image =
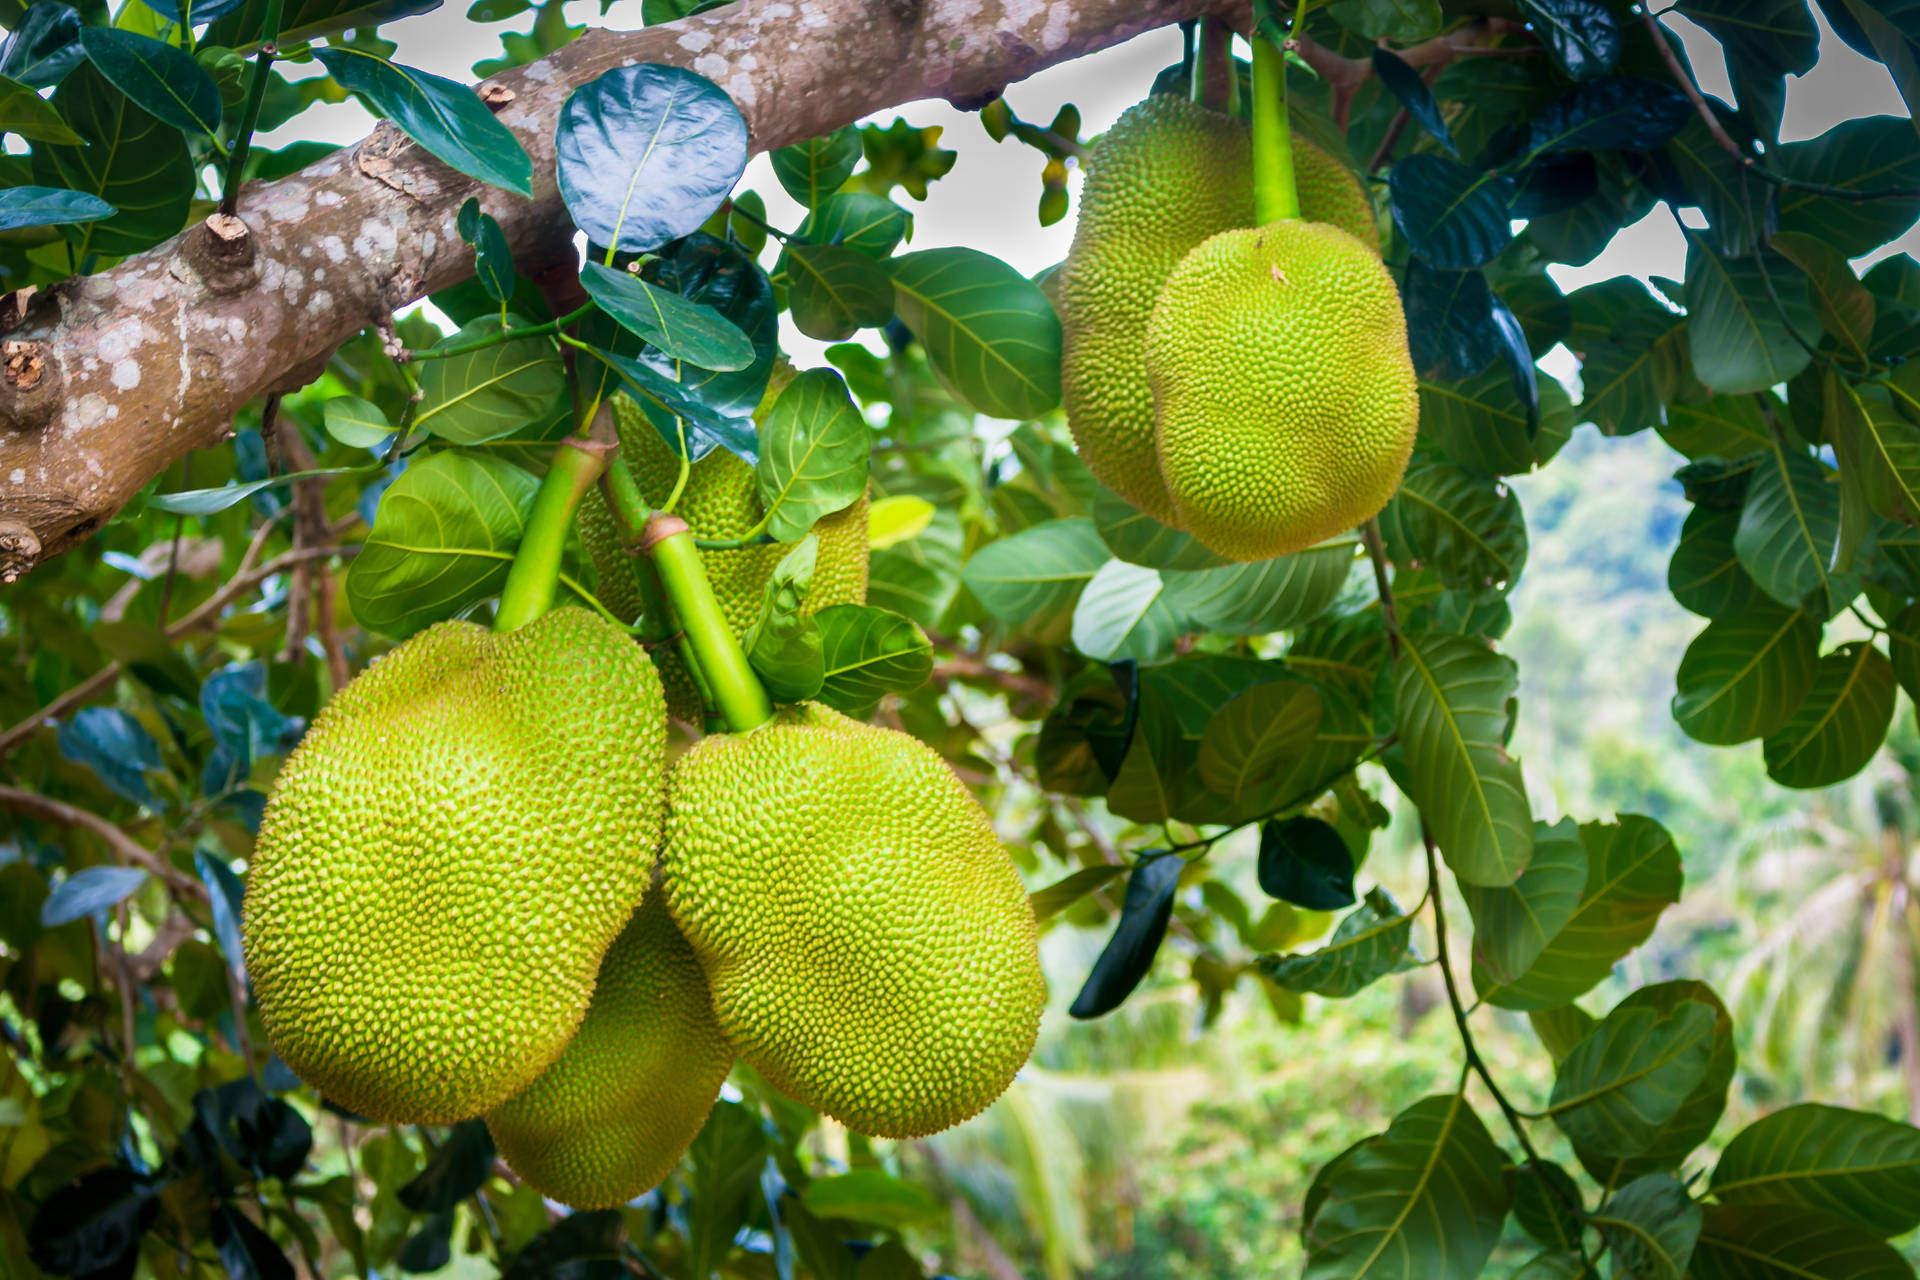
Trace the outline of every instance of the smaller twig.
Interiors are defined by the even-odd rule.
[[[1676,54],[1667,40],[1664,29],[1650,10],[1642,13],[1642,20],[1671,75],[1691,103],[1718,146],[1745,165],[1753,165],[1753,159],[1724,129],[1692,78],[1681,65]]]
[[[182,895],[204,899],[207,892],[199,881],[176,870],[157,853],[134,840],[115,824],[93,813],[37,793],[14,787],[0,786],[0,808],[90,832],[97,836],[125,862],[151,872]]]
[[[130,914],[127,902],[124,898],[116,907],[119,937],[113,947],[122,1013],[123,1058],[122,1063],[124,1083],[131,1102],[135,1095],[136,1068],[134,1058],[136,1039],[135,1004],[136,990],[131,978],[127,950]]]
[[[279,476],[285,474],[286,468],[278,435],[278,414],[282,396],[278,392],[267,394],[263,405],[260,430],[270,476]]]
[[[1369,557],[1375,579],[1377,592],[1388,636],[1390,652],[1396,659],[1400,652],[1400,631],[1396,608],[1388,575],[1387,562],[1376,516],[1361,526],[1361,536]]]
[[[243,110],[228,157],[219,212],[230,217],[237,216],[238,195],[254,132],[257,127],[273,61],[277,55],[277,47],[285,0],[267,0],[264,16],[263,40],[253,65]]]

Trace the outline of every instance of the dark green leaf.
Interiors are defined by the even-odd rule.
[[[1647,1006],[1617,1007],[1559,1063],[1548,1112],[1578,1150],[1599,1156],[1621,1158],[1637,1156],[1652,1146],[1663,1128],[1706,1075],[1711,1058],[1716,1010],[1702,1003],[1687,1000],[1668,1013]]]
[[[1735,555],[1733,538],[1741,517],[1734,511],[1699,506],[1688,514],[1668,569],[1668,586],[1677,602],[1694,613],[1710,619],[1741,611],[1762,595]]]
[[[995,417],[1030,418],[1052,409],[1060,400],[1060,323],[1051,303],[1041,290],[1001,261],[969,248],[944,248],[904,255],[891,261],[898,317],[926,347],[930,362],[957,395],[976,411]]]
[[[1619,58],[1624,40],[1619,20],[1602,0],[1522,0],[1521,11],[1531,20],[1535,33],[1545,46],[1557,69],[1573,80],[1584,80],[1611,72]]]
[[[1171,914],[1173,898],[1185,863],[1176,856],[1162,855],[1137,864],[1130,874],[1120,916],[1113,933],[1068,1012],[1076,1019],[1098,1018],[1118,1007],[1146,976],[1164,936]]]
[[[504,306],[515,296],[516,281],[510,246],[500,225],[492,215],[482,212],[477,198],[469,198],[462,206],[457,217],[457,229],[465,241],[474,246],[476,277],[488,296]]]
[[[57,84],[73,69],[85,60],[85,51],[78,40],[84,25],[76,9],[55,0],[39,0],[26,6],[24,15],[14,24],[0,47],[0,74],[31,88],[44,88]]]
[[[1405,752],[1409,794],[1428,821],[1443,855],[1462,884],[1501,886],[1513,884],[1527,865],[1532,849],[1533,821],[1518,762],[1509,756],[1503,744],[1517,672],[1513,662],[1476,641],[1451,634],[1405,635],[1393,679],[1394,718]]]
[[[32,88],[15,80],[0,76],[0,130],[9,131],[31,141],[76,145],[82,144],[84,140],[69,127],[54,108]],[[101,213],[93,213],[93,217],[108,216]]]
[[[1527,406],[1516,391],[1509,367],[1495,366],[1474,377],[1453,383],[1424,381],[1420,384],[1421,438],[1430,441],[1453,462],[1494,475],[1521,474],[1550,459],[1571,437],[1576,415],[1570,397],[1557,381],[1548,378],[1535,385],[1539,403],[1537,431],[1530,424]]]
[[[623,333],[589,337],[596,345],[624,356],[636,356],[639,363],[680,384],[678,399],[698,405],[701,414],[710,419],[739,420],[753,413],[763,398],[775,362],[778,328],[773,289],[767,275],[744,249],[701,232],[677,242],[669,253],[652,259],[642,272],[648,282],[716,312],[750,337],[756,357],[750,366],[728,373],[691,367],[650,348],[631,350],[632,337]],[[657,428],[673,429],[671,418],[643,399],[643,404]],[[751,444],[751,423],[745,426]]]
[[[1028,625],[1044,631],[1052,620],[1061,634],[1083,589],[1110,557],[1090,518],[1079,517],[1045,522],[983,546],[968,561],[962,576],[968,587],[992,616],[1007,622]]]
[[[1517,1222],[1535,1241],[1552,1249],[1577,1252],[1582,1240],[1584,1204],[1579,1185],[1562,1167],[1551,1162],[1527,1163],[1517,1166],[1514,1173],[1514,1215]]]
[[[1754,1122],[1731,1139],[1711,1175],[1711,1192],[1722,1204],[1764,1206],[1794,1205],[1832,1213],[1882,1237],[1900,1236],[1920,1224],[1920,1129],[1867,1112],[1811,1103],[1785,1107]]]
[[[1260,971],[1287,990],[1336,998],[1350,997],[1380,978],[1412,967],[1412,920],[1384,888],[1376,887],[1367,894],[1362,904],[1343,918],[1326,945],[1312,953],[1260,957]]]
[[[1808,302],[1806,275],[1780,254],[1764,250],[1734,259],[1715,253],[1700,237],[1690,237],[1686,280],[1687,327],[1694,374],[1715,394],[1763,391],[1796,375],[1812,359],[1806,344],[1818,336],[1818,326]]]
[[[1890,115],[1846,120],[1812,140],[1783,144],[1769,162],[1782,176],[1808,183],[1860,192],[1899,188],[1920,188],[1920,141],[1910,120]],[[1920,197],[1851,201],[1805,190],[1786,189],[1777,195],[1779,229],[1815,236],[1848,258],[1864,254],[1906,231],[1920,215]]]
[[[1663,145],[1685,124],[1694,110],[1685,95],[1670,83],[1631,76],[1608,76],[1586,81],[1554,99],[1534,117],[1528,139],[1529,154],[1561,150],[1645,150]]]
[[[646,282],[634,273],[612,269],[590,260],[581,267],[580,280],[588,295],[627,330],[670,359],[682,361],[700,368],[725,372],[748,368],[757,357],[749,336],[719,313]]]
[[[863,154],[858,127],[848,125],[831,133],[773,151],[770,158],[776,178],[793,199],[809,209],[818,208],[823,201],[837,192],[851,175]]]
[[[1704,1005],[1715,1012],[1707,1070],[1663,1127],[1651,1145],[1638,1156],[1619,1160],[1603,1159],[1585,1151],[1579,1153],[1589,1173],[1602,1184],[1619,1185],[1649,1172],[1676,1169],[1710,1136],[1726,1107],[1729,1089],[1737,1066],[1733,1020],[1717,994],[1704,983],[1691,980],[1671,980],[1637,988],[1617,1005],[1614,1012],[1644,1007],[1663,1017],[1688,1004]]]
[[[1860,772],[1880,748],[1892,720],[1897,691],[1893,665],[1869,640],[1844,643],[1819,660],[1810,690],[1790,719],[1762,742],[1769,777],[1784,786],[1809,790],[1832,785]]]
[[[1453,380],[1468,378],[1482,371],[1500,355],[1499,337],[1491,319],[1494,296],[1482,271],[1440,271],[1415,258],[1409,260],[1402,289],[1412,356],[1416,371],[1422,379]]]
[[[1523,513],[1517,496],[1503,484],[1429,455],[1416,458],[1405,474],[1399,491],[1380,515],[1380,528],[1395,565],[1431,569],[1449,589],[1461,591],[1477,602],[1488,602],[1505,595],[1517,582],[1526,560],[1527,542]]]
[[[1457,156],[1458,152],[1449,133],[1445,118],[1435,101],[1430,89],[1419,73],[1389,49],[1376,46],[1371,55],[1371,65],[1375,75],[1412,118],[1435,139],[1448,154]]]
[[[1191,571],[1225,566],[1231,563],[1207,549],[1189,534],[1162,524],[1139,510],[1103,485],[1097,490],[1092,512],[1100,538],[1115,558],[1146,567],[1178,571]]]
[[[190,490],[154,495],[147,500],[147,508],[181,515],[207,515],[228,509],[253,494],[305,479],[346,474],[353,468],[330,468],[307,472],[287,473],[248,483],[208,489]]]
[[[1892,1246],[1854,1225],[1822,1211],[1781,1203],[1758,1203],[1733,1206],[1707,1205],[1690,1265],[1697,1280],[1912,1280],[1915,1268]]]
[[[1824,377],[1824,423],[1840,464],[1842,485],[1878,515],[1907,524],[1920,524],[1920,429],[1892,407],[1855,387],[1831,369]]]
[[[572,93],[562,111],[556,134],[560,191],[574,222],[594,244],[624,252],[648,252],[699,228],[725,199],[742,172],[748,155],[747,127],[731,98],[705,77],[677,66],[645,64],[615,68]]]
[[[1624,435],[1665,422],[1666,406],[1680,395],[1683,374],[1690,377],[1685,340],[1687,320],[1653,298],[1641,281],[1623,276],[1581,288],[1568,296],[1573,328],[1567,343],[1582,362],[1583,399],[1578,413],[1581,421],[1593,422],[1610,435]]]
[[[1405,42],[1423,40],[1440,29],[1442,10],[1439,0],[1336,0],[1327,9],[1328,17],[1368,41],[1384,38]]]
[[[297,1273],[281,1249],[266,1232],[232,1204],[221,1204],[213,1213],[210,1235],[216,1251],[230,1280],[295,1280]]]
[[[1712,745],[1732,745],[1772,734],[1787,722],[1812,686],[1818,662],[1819,625],[1804,612],[1757,600],[1750,606],[1712,621],[1688,646],[1676,674],[1677,691],[1672,701],[1673,716],[1690,738]]]
[[[556,411],[565,395],[565,369],[558,351],[547,337],[516,339],[460,354],[421,362],[418,383],[422,397],[413,425],[454,444],[472,445],[508,436],[538,423]],[[436,344],[435,349],[444,349],[497,335],[503,328],[499,315],[482,317]],[[526,327],[517,317],[509,317],[509,327]]]
[[[1770,247],[1796,265],[1806,276],[1811,303],[1821,329],[1842,345],[1842,350],[1861,366],[1868,363],[1876,310],[1873,296],[1857,278],[1851,267],[1838,252],[1816,237],[1794,232],[1781,232],[1770,238]]]
[[[788,298],[795,325],[807,336],[823,341],[844,340],[861,328],[883,325],[893,317],[895,302],[892,282],[883,266],[853,248],[836,245],[807,245],[792,243],[783,255],[788,283]]]
[[[175,129],[150,115],[113,87],[91,66],[83,66],[67,76],[52,98],[52,105],[87,146],[35,145],[32,174],[37,184],[95,195],[116,211],[109,217],[64,227],[62,233],[80,258],[90,254],[124,256],[149,248],[178,233],[187,218],[194,185],[192,162],[184,137]]]
[[[1355,903],[1353,855],[1335,828],[1321,818],[1302,816],[1262,824],[1258,862],[1258,882],[1269,896],[1311,910],[1332,911]]]
[[[1437,268],[1459,270],[1480,266],[1498,256],[1512,240],[1508,207],[1511,183],[1503,178],[1491,177],[1450,159],[1419,153],[1396,162],[1388,177],[1393,219],[1414,253]]]
[[[1821,617],[1837,610],[1858,590],[1858,582],[1831,572],[1841,521],[1841,489],[1830,481],[1828,468],[1794,447],[1778,444],[1762,453],[1752,476],[1732,544],[1741,565],[1766,594],[1782,605],[1806,607]]]
[[[1113,864],[1103,864],[1083,868],[1028,896],[1036,919],[1044,921],[1104,887],[1127,870],[1124,866]]]
[[[1569,818],[1553,825],[1535,821],[1533,852],[1526,870],[1513,885],[1502,887],[1461,886],[1464,899],[1474,922],[1473,977],[1476,988],[1483,991],[1513,981],[1528,971],[1573,915],[1581,899],[1588,880],[1588,858],[1576,824]]]
[[[87,27],[80,34],[81,42],[95,68],[112,84],[153,117],[186,132],[212,136],[218,132],[222,115],[221,93],[212,78],[190,54],[173,45],[135,32],[107,27]]]
[[[824,680],[818,700],[853,715],[866,714],[887,693],[909,693],[925,684],[933,669],[931,642],[912,620],[888,610],[867,605],[841,604],[821,609],[815,616],[823,642]]]
[[[463,1122],[453,1127],[422,1171],[398,1191],[399,1200],[408,1208],[421,1213],[437,1213],[450,1210],[483,1186],[493,1167],[495,1146],[483,1122],[477,1119]]]
[[[760,427],[760,456],[756,469],[757,490],[767,518],[767,530],[777,541],[794,541],[805,535],[819,518],[849,506],[865,491],[870,457],[870,431],[839,374],[830,369],[813,369],[800,373],[783,389]]]
[[[425,150],[461,173],[524,196],[532,196],[532,161],[517,138],[495,117],[470,86],[381,59],[349,46],[332,46],[313,51],[337,83],[351,92],[363,95],[384,115]]]
[[[1736,459],[1772,445],[1766,413],[1782,414],[1785,409],[1770,392],[1758,397],[1752,395],[1722,396],[1697,404],[1672,404],[1668,409],[1668,420],[1659,433],[1668,444],[1691,459],[1707,458]]]
[[[619,386],[610,389],[624,390],[640,403],[663,440],[675,453],[695,461],[718,446],[745,459],[758,459],[758,439],[752,418],[726,415],[709,406],[698,383],[682,383],[644,360],[627,357],[592,344],[584,350],[617,375]]]
[[[1685,1187],[1670,1174],[1652,1172],[1627,1184],[1591,1215],[1590,1221],[1599,1229],[1615,1255],[1615,1275],[1640,1280],[1684,1280],[1702,1224],[1702,1208],[1692,1201]]]
[[[438,8],[442,0],[285,0],[277,43],[283,51],[301,42],[352,29],[372,29],[380,23]],[[251,52],[266,37],[265,20],[271,0],[249,0],[227,12],[226,0],[220,0],[223,15],[203,36],[205,43],[230,47],[241,52]],[[201,5],[192,5],[197,26]]]
[[[830,196],[807,214],[798,233],[800,239],[815,245],[837,245],[854,250],[876,261],[887,259],[909,232],[912,219],[907,210],[891,200],[867,192],[849,191]]]

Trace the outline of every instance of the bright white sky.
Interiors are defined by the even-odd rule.
[[[1034,216],[1042,157],[1016,142],[993,143],[974,114],[961,112],[943,101],[930,99],[873,117],[883,122],[898,115],[915,124],[943,126],[942,145],[959,153],[955,170],[932,187],[924,204],[896,193],[915,213],[914,248],[967,245],[999,257],[1029,276],[1062,259],[1071,241],[1073,217],[1043,229]],[[1178,59],[1181,43],[1177,28],[1167,26],[1105,51],[1051,68],[1008,89],[1008,102],[1022,118],[1044,123],[1066,102],[1079,107],[1085,137],[1106,130],[1124,109],[1145,95],[1156,72]],[[1846,118],[1874,114],[1908,114],[1887,70],[1846,47],[1821,21],[1821,56],[1812,74],[1789,80],[1781,141],[1810,139]],[[400,45],[394,59],[453,79],[471,79],[471,63],[499,55],[498,33],[528,28],[531,15],[484,26],[466,21],[458,0],[439,10],[389,25],[382,32]],[[1567,290],[1617,275],[1682,277],[1686,245],[1664,206],[1624,231],[1587,267],[1554,266],[1552,276]],[[316,106],[264,141],[271,147],[307,136],[349,144],[365,134],[373,121],[357,103]],[[1705,92],[1730,102],[1732,96],[1717,42],[1682,17],[1665,19],[1682,36]],[[804,211],[784,196],[762,155],[748,169],[746,182],[765,194],[774,226],[797,227]],[[603,20],[596,0],[574,0],[566,6],[570,19],[624,29],[639,26],[637,0],[618,0]],[[1575,368],[1571,357],[1555,351],[1546,366],[1563,379]],[[1912,231],[1885,252],[1920,250],[1920,231]],[[791,349],[803,354],[820,346],[790,332]],[[282,68],[293,77],[319,72],[315,65]],[[1076,176],[1073,207],[1079,207]]]

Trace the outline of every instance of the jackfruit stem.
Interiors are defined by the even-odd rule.
[[[559,582],[561,563],[575,507],[604,470],[614,446],[608,439],[568,439],[556,448],[551,464],[538,490],[496,610],[494,632],[508,633],[530,623],[552,609]]]
[[[731,629],[708,582],[699,551],[683,519],[658,512],[648,520],[644,545],[695,659],[695,669],[704,675],[712,700],[727,728],[742,733],[768,720],[773,714],[772,702]]]
[[[1231,114],[1237,109],[1238,77],[1231,45],[1232,31],[1222,20],[1210,16],[1203,19],[1191,67],[1190,98],[1195,103],[1215,111]]]
[[[1252,38],[1252,160],[1256,225],[1264,226],[1274,221],[1300,218],[1288,117],[1285,55],[1268,36],[1257,30]]]

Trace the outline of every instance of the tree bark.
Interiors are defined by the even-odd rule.
[[[0,352],[0,577],[6,583],[91,534],[176,458],[227,438],[235,412],[253,397],[304,386],[341,342],[382,316],[472,275],[472,254],[454,229],[457,210],[470,195],[501,222],[524,275],[573,267],[572,228],[555,189],[553,131],[560,108],[572,89],[617,66],[651,62],[689,66],[725,88],[745,115],[756,151],[770,150],[827,132],[887,106],[927,97],[980,105],[1013,81],[1159,25],[1215,11],[1245,27],[1245,0],[744,0],[721,9],[640,32],[592,31],[548,58],[485,81],[483,95],[531,153],[536,176],[530,201],[470,180],[441,164],[384,122],[365,139],[286,179],[245,189],[239,207],[252,253],[236,253],[232,225],[192,227],[168,243],[102,273],[41,290]]]

